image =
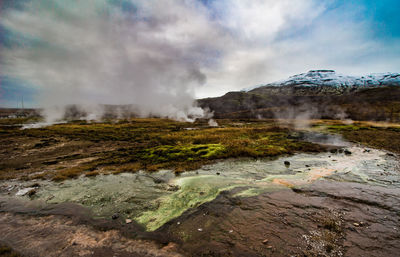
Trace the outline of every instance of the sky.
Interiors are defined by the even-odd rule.
[[[0,107],[18,107],[23,96],[26,107],[41,107],[64,106],[68,104],[134,104],[139,106],[144,116],[155,113],[169,117],[174,113],[180,112],[179,116],[202,115],[192,102],[196,98],[219,96],[228,92],[276,81],[314,69],[333,69],[342,74],[357,75],[385,72],[400,72],[400,1],[396,0],[237,0],[56,0],[0,0]]]

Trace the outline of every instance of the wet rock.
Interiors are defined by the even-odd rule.
[[[118,213],[114,213],[112,216],[112,219],[115,220],[119,218],[119,214]]]
[[[8,191],[12,191],[15,187],[15,185],[6,185],[6,190]]]
[[[349,227],[347,228],[351,231],[356,231],[354,227]]]
[[[58,161],[56,160],[50,160],[52,161],[48,161],[42,162],[42,164],[47,165],[53,165],[58,163]]]
[[[179,190],[179,186],[177,185],[168,185],[167,191],[173,191],[174,192]]]
[[[16,193],[16,196],[23,196],[27,195],[30,196],[35,194],[36,192],[36,188],[31,187],[27,187],[29,188],[25,188],[20,190]]]
[[[30,190],[27,194],[30,198],[31,197],[36,194],[37,190],[36,192],[36,189],[34,189]]]
[[[345,151],[343,149],[339,149],[338,151],[339,153],[343,153]]]
[[[165,181],[159,178],[153,178],[154,183],[157,184],[164,183]]]
[[[287,167],[289,167],[291,163],[288,161],[284,161],[284,165]]]
[[[338,149],[332,149],[331,148],[330,153],[337,153],[338,151]]]
[[[388,156],[394,157],[395,155],[391,153],[386,153],[387,157]]]
[[[350,155],[353,153],[349,150],[348,149],[344,150],[345,155]]]

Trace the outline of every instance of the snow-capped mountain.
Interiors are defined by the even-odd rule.
[[[308,72],[292,76],[285,80],[280,81],[251,88],[243,91],[251,91],[260,87],[271,86],[312,86],[310,87],[319,86],[348,87],[372,87],[386,85],[384,86],[395,85],[400,85],[400,73],[380,73],[372,74],[364,76],[351,76],[339,74],[332,70],[312,70]]]
[[[339,74],[331,70],[313,70],[306,73],[295,75],[285,80],[258,86],[238,92],[229,92],[220,97],[199,99],[198,104],[203,108],[207,108],[214,112],[214,116],[218,118],[272,118],[281,117],[288,118],[307,113],[313,118],[327,118],[336,119],[340,117],[347,117],[357,120],[381,120],[400,121],[400,73],[385,73],[362,76],[351,76]]]

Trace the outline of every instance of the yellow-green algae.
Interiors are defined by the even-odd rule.
[[[180,186],[180,190],[170,195],[164,196],[160,199],[160,204],[158,209],[145,212],[135,220],[144,225],[150,232],[155,230],[173,218],[179,217],[182,213],[190,208],[195,208],[204,203],[211,201],[217,197],[221,191],[228,190],[238,186],[238,182],[233,179],[219,179],[218,177],[211,175],[207,175],[203,176],[197,176],[178,179],[176,184]]]

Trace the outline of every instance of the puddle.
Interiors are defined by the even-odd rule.
[[[134,174],[126,173],[115,175],[101,175],[94,177],[83,177],[73,180],[68,180],[61,183],[51,182],[41,182],[41,187],[37,189],[33,199],[41,200],[51,204],[56,203],[69,202],[78,203],[90,208],[96,217],[109,218],[116,212],[123,218],[129,218],[143,225],[149,231],[154,231],[167,222],[179,216],[187,210],[213,200],[223,191],[230,190],[236,188],[236,196],[245,197],[254,196],[267,191],[272,191],[283,188],[307,185],[319,179],[353,182],[377,185],[387,187],[400,186],[400,175],[397,168],[398,162],[395,157],[388,155],[383,151],[358,147],[348,147],[348,152],[309,154],[298,154],[273,160],[266,159],[258,160],[248,159],[228,160],[205,166],[197,171],[186,172],[176,177],[173,172],[165,170],[153,173],[138,172]],[[4,181],[0,186],[4,193],[7,189],[13,193],[28,186],[33,182]],[[18,196],[27,198],[29,196]]]

